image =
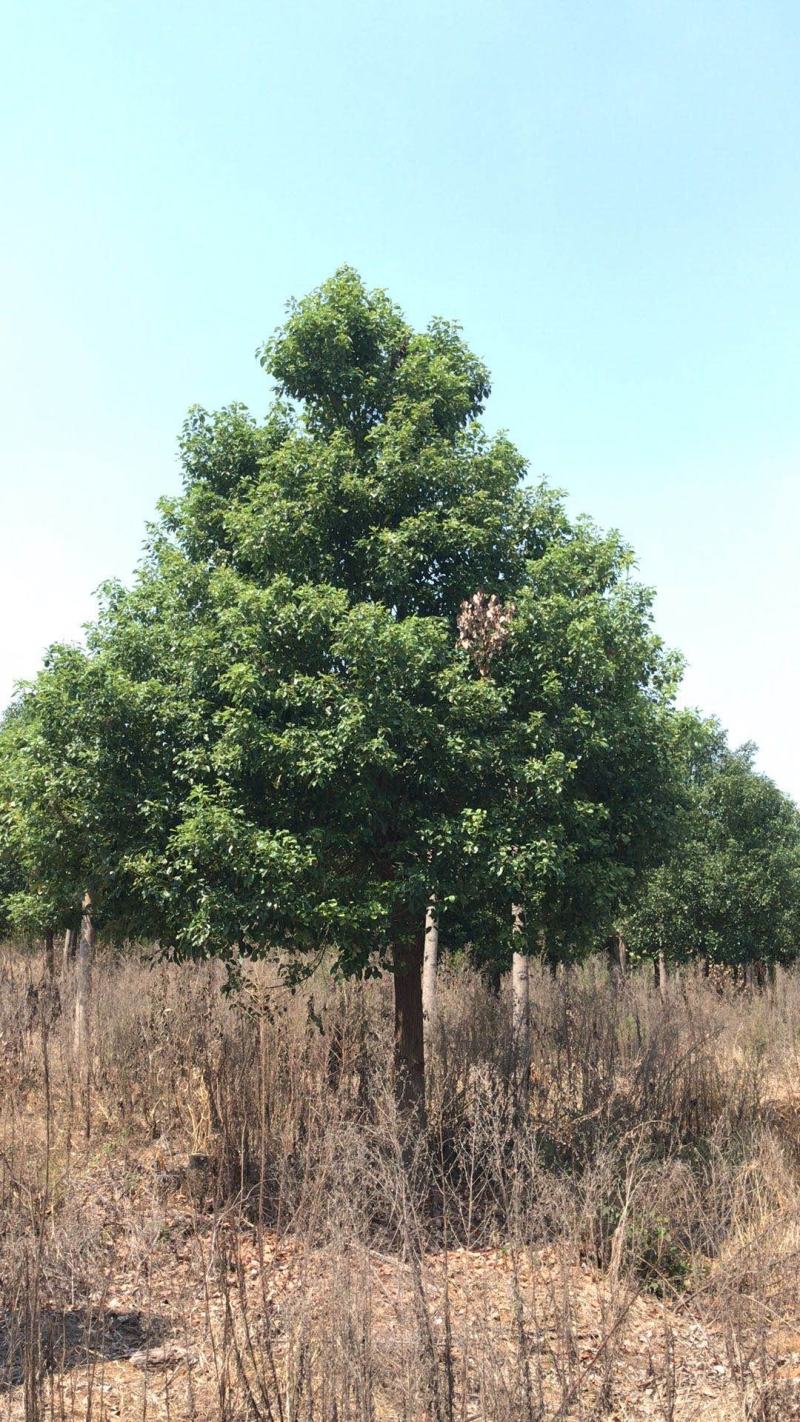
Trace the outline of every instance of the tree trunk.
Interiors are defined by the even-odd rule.
[[[77,945],[77,934],[75,929],[67,929],[65,933],[63,949],[63,971],[66,972],[73,961],[75,957]]]
[[[424,951],[422,975],[422,1004],[424,1028],[429,1042],[436,1019],[437,1009],[438,928],[438,920],[434,896],[426,911],[425,922]]]
[[[529,959],[525,954],[514,951],[512,961],[512,1021],[515,1055],[524,1056],[527,1047],[530,1015],[530,992]]]
[[[395,1094],[400,1115],[406,1122],[423,1126],[425,1122],[425,1072],[422,973],[424,954],[424,936],[422,931],[408,943],[394,948],[394,990],[395,1024],[394,1044]]]
[[[667,988],[668,970],[666,956],[663,949],[659,949],[658,956],[656,962],[656,984],[663,1000],[666,995]]]
[[[45,933],[44,937],[45,959],[47,977],[49,982],[53,982],[55,975],[54,934],[52,929],[48,929]]]
[[[495,961],[491,961],[484,966],[483,975],[487,990],[494,999],[499,998],[502,984],[502,972],[499,966]]]
[[[606,945],[610,975],[614,983],[618,985],[626,975],[627,969],[627,949],[625,941],[621,934],[615,932],[607,941]]]
[[[512,1041],[514,1072],[518,1105],[523,1108],[528,1099],[530,1064],[530,987],[529,958],[525,953],[514,950],[512,958]],[[512,908],[512,933],[515,939],[524,935],[524,908],[516,903]]]
[[[90,1028],[92,963],[94,953],[95,931],[92,916],[92,905],[90,893],[84,895],[81,923],[76,956],[76,990],[74,1046],[76,1055],[81,1063],[88,1063]]]

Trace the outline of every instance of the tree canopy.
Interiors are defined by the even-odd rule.
[[[414,332],[384,292],[369,292],[353,270],[345,268],[299,303],[260,354],[276,395],[263,422],[237,404],[215,413],[191,410],[181,437],[184,495],[164,502],[133,586],[107,585],[84,651],[56,648],[35,684],[21,695],[4,729],[11,783],[3,813],[39,913],[67,918],[91,883],[98,922],[129,924],[183,956],[277,954],[296,965],[325,950],[341,971],[361,973],[388,962],[407,990],[418,974],[425,910],[433,892],[473,942],[494,933],[493,950],[507,938],[512,902],[522,901],[562,955],[575,954],[608,921],[656,852],[671,810],[670,704],[678,669],[652,632],[649,593],[632,579],[632,555],[619,538],[568,518],[562,499],[546,486],[525,484],[526,464],[505,434],[489,434],[480,422],[490,379],[454,325],[438,320]],[[494,599],[506,619],[502,648],[487,662],[459,632],[459,617],[474,598]]]
[[[800,923],[800,812],[770,779],[754,770],[752,744],[731,751],[717,723],[686,720],[682,754],[684,788],[669,852],[645,881],[626,930],[631,948],[640,953],[660,951],[680,961],[697,956],[724,964],[785,961],[796,955]]]

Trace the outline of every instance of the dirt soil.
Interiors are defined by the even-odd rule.
[[[605,1271],[554,1250],[458,1249],[422,1255],[418,1269],[402,1255],[367,1248],[343,1252],[336,1242],[309,1247],[294,1241],[290,1231],[258,1230],[239,1215],[209,1212],[203,1200],[203,1161],[169,1160],[156,1148],[92,1165],[82,1178],[78,1203],[104,1259],[101,1286],[69,1310],[42,1299],[48,1373],[41,1415],[26,1409],[24,1378],[0,1394],[0,1418],[42,1417],[213,1422],[227,1416],[291,1418],[298,1414],[282,1382],[296,1349],[319,1350],[341,1312],[362,1318],[371,1356],[377,1363],[375,1421],[410,1415],[402,1402],[404,1357],[410,1335],[419,1338],[420,1298],[425,1300],[422,1323],[440,1360],[447,1353],[460,1417],[479,1422],[487,1386],[500,1387],[523,1353],[528,1357],[534,1418],[666,1419],[670,1422],[786,1422],[800,1415],[800,1314],[771,1328],[760,1363],[731,1356],[723,1317],[711,1307],[703,1317],[698,1299],[669,1303],[615,1279],[615,1262]],[[232,1412],[231,1397],[253,1387],[255,1406]]]

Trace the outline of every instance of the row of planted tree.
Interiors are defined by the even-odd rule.
[[[634,579],[632,554],[619,537],[567,516],[562,498],[547,486],[525,483],[526,463],[504,434],[489,435],[479,422],[490,381],[455,326],[439,321],[416,333],[383,292],[368,291],[347,267],[300,303],[260,354],[276,393],[261,423],[240,406],[190,413],[181,440],[184,493],[162,503],[133,585],[106,584],[84,647],[54,646],[35,682],[20,689],[0,727],[0,912],[5,933],[32,937],[79,929],[87,960],[94,932],[157,942],[176,959],[222,957],[233,975],[248,957],[270,955],[299,977],[319,960],[343,974],[394,973],[398,1080],[402,1104],[417,1108],[424,1099],[422,979],[437,936],[496,976],[514,965],[516,1011],[524,1018],[526,960],[575,961],[612,933],[622,933],[629,954],[730,962],[792,959],[800,925],[800,821],[794,805],[753,768],[751,749],[731,751],[717,725],[675,706],[682,665],[652,631],[651,594]]]

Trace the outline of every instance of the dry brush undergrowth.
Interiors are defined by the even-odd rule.
[[[433,1045],[428,1136],[412,1149],[398,1130],[391,1094],[390,1000],[387,983],[329,985],[321,977],[293,995],[263,966],[243,992],[226,1000],[214,966],[147,966],[134,955],[101,954],[96,973],[90,1088],[72,1059],[70,976],[49,989],[40,958],[8,949],[0,960],[0,1417],[266,1419],[270,1422],[380,1422],[384,1418],[526,1422],[574,1418],[744,1418],[772,1422],[797,1416],[793,1377],[798,1335],[800,977],[782,972],[764,993],[733,992],[686,973],[661,998],[644,972],[620,983],[598,962],[557,977],[534,973],[530,1101],[523,1120],[509,1097],[510,1007],[469,971],[444,971]]]

